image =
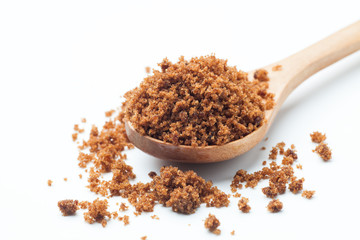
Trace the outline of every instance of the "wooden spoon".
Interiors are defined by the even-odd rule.
[[[295,88],[312,75],[324,68],[356,51],[360,49],[360,20],[305,49],[291,56],[262,68],[267,70],[270,79],[269,86],[269,92],[275,93],[275,99],[276,105],[273,109],[266,112],[266,122],[259,128],[255,131],[241,139],[219,146],[195,147],[182,145],[178,146],[155,139],[148,136],[144,136],[140,134],[133,128],[129,122],[125,122],[126,132],[131,142],[142,151],[161,159],[189,163],[204,163],[224,161],[240,155],[248,151],[258,144],[264,137],[271,125],[281,106],[287,97]],[[274,72],[273,67],[280,65],[282,70]],[[254,70],[249,73],[249,78],[252,78]]]

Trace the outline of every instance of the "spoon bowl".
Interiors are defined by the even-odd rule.
[[[126,132],[130,141],[139,149],[149,154],[161,159],[179,162],[190,163],[206,163],[224,161],[238,156],[248,151],[257,145],[265,136],[276,116],[281,106],[291,92],[304,81],[317,72],[343,58],[360,49],[360,20],[301,51],[282,60],[262,68],[266,70],[270,79],[268,92],[275,93],[275,104],[274,108],[265,112],[265,120],[262,126],[243,138],[223,145],[218,146],[194,147],[182,145],[175,145],[147,136],[142,135],[135,130],[130,122],[126,121],[125,126]],[[249,72],[249,80],[252,80],[254,71]],[[277,67],[282,69],[277,71]]]

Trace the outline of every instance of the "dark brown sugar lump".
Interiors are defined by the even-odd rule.
[[[238,205],[239,209],[240,210],[244,213],[249,213],[251,209],[252,208],[248,205],[249,199],[244,197],[243,197],[238,201]]]
[[[108,206],[108,201],[106,200],[101,200],[97,199],[90,203],[87,208],[88,210],[89,211],[84,213],[84,217],[85,221],[91,224],[96,222],[101,223],[104,228],[107,224],[107,221],[111,219],[111,214],[108,210],[107,212]]]
[[[205,220],[205,224],[204,222],[205,228],[209,229],[209,231],[215,234],[219,235],[221,232],[222,231],[217,228],[220,226],[220,221],[214,216],[216,215],[209,214],[209,215]]]
[[[312,151],[315,152],[325,161],[327,161],[331,159],[332,157],[332,152],[330,148],[329,149],[328,144],[321,142],[323,143],[321,143],[317,146],[316,146],[315,150]]]
[[[58,202],[58,206],[60,211],[62,212],[63,216],[67,216],[74,215],[79,208],[78,204],[78,200],[62,200]]]
[[[267,204],[267,209],[272,213],[276,213],[281,211],[283,207],[283,203],[280,200],[276,199],[277,200],[273,199],[275,200],[270,201],[268,205]]]
[[[301,191],[302,191],[303,187],[304,178],[303,178],[296,180],[296,176],[295,178],[294,176],[290,184],[289,185],[289,190],[293,193],[295,194]]]
[[[266,81],[267,73],[259,70],[257,78],[250,82],[247,73],[238,70],[234,67],[227,65],[227,60],[219,59],[212,55],[198,58],[193,58],[188,61],[181,57],[175,64],[166,59],[160,64],[161,71],[154,70],[152,75],[145,78],[140,86],[130,91],[125,94],[126,101],[124,105],[126,118],[140,134],[149,136],[176,145],[204,146],[213,145],[222,145],[244,137],[263,125],[265,120],[265,111],[274,107],[273,94],[267,92],[268,85]]]

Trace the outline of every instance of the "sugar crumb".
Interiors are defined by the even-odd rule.
[[[326,140],[326,134],[323,134],[317,131],[314,132],[310,134],[310,135],[312,142],[316,143],[320,143]]]
[[[59,209],[63,215],[64,216],[69,216],[74,215],[79,208],[78,204],[78,200],[62,200],[58,202],[58,205]]]
[[[276,199],[277,200],[273,199],[275,200],[270,201],[268,205],[267,204],[267,209],[272,213],[276,213],[281,211],[283,207],[283,203],[280,200]]]
[[[282,69],[282,65],[276,65],[272,67],[272,71],[281,71]]]
[[[301,196],[308,199],[311,199],[315,193],[315,191],[305,190],[303,191]]]
[[[332,157],[332,152],[330,148],[329,149],[328,144],[321,142],[323,143],[321,143],[317,146],[316,146],[315,150],[312,151],[315,152],[325,161],[327,161],[331,159]]]
[[[205,228],[209,229],[209,231],[217,235],[219,235],[221,232],[222,231],[217,228],[220,226],[220,221],[214,216],[216,215],[209,214],[209,215],[205,220],[205,224],[204,222]]]

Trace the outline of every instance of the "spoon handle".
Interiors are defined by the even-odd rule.
[[[275,72],[279,75],[275,78],[278,80],[275,84],[277,89],[282,93],[281,99],[284,100],[295,88],[312,75],[324,68],[351,54],[360,49],[360,21],[357,21],[322,40],[304,49],[299,52],[284,59],[270,66],[281,65],[283,66],[283,71]]]

